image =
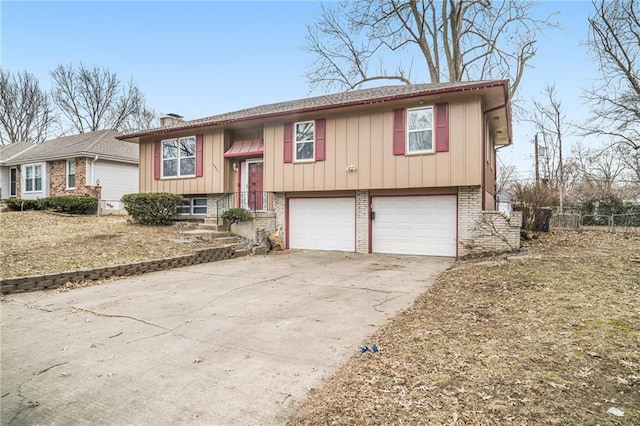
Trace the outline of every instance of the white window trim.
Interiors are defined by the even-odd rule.
[[[197,152],[196,153],[197,145],[197,139],[195,135],[194,135],[177,138],[166,139],[161,141],[161,159],[160,163],[161,169],[161,179],[172,179],[190,177],[195,177],[196,160]],[[181,157],[180,142],[185,139],[194,139],[194,155],[187,157]],[[182,159],[188,159],[193,157],[194,161],[194,173],[189,175],[184,175],[180,174],[180,164]],[[177,157],[173,158],[164,158],[164,143],[173,141],[177,141]],[[167,160],[173,160],[173,159],[177,160],[177,166],[176,175],[164,176],[164,161]]]
[[[293,134],[293,152],[294,162],[298,163],[313,162],[315,161],[315,124],[316,124],[314,120],[305,121],[299,122],[294,123]],[[297,139],[297,126],[300,124],[305,124],[307,123],[311,123],[313,127],[313,131],[311,140],[299,141]],[[311,142],[313,147],[312,157],[308,159],[298,159],[297,156],[298,151],[297,148],[298,143],[308,143]]]
[[[73,162],[74,164],[74,175],[73,173],[74,179],[74,183],[76,177],[77,163],[75,159],[73,160],[67,160],[66,163],[65,177],[66,181],[66,189],[70,190],[76,188],[77,182],[73,187],[69,185],[69,178],[70,172],[69,174],[70,167],[70,163]]]
[[[182,201],[187,200],[189,201],[189,212],[187,213],[181,212],[180,215],[185,216],[203,216],[208,214],[208,210],[207,197],[184,197]],[[207,211],[203,213],[195,213],[194,211],[194,207],[205,207]],[[205,200],[205,205],[203,206],[195,206],[194,201],[196,200]],[[182,209],[182,204],[181,207]]]
[[[44,176],[45,172],[44,163],[34,163],[32,164],[27,164],[23,166],[24,173],[23,174],[23,179],[24,188],[22,192],[27,193],[39,193],[44,192],[45,182]],[[27,168],[33,167],[33,188],[35,188],[35,179],[36,181],[35,173],[35,169],[38,165],[41,169],[41,189],[37,190],[38,189],[27,190]]]
[[[17,197],[18,195],[18,168],[16,167],[10,167],[9,170],[9,197]],[[12,184],[11,177],[11,171],[12,171],[15,170],[16,181],[15,182],[15,192],[12,193],[11,189],[11,182]]]
[[[434,106],[422,106],[420,107],[407,109],[406,113],[405,134],[405,151],[407,155],[411,155],[430,154],[435,153],[435,125]],[[409,130],[409,115],[411,111],[417,111],[420,110],[430,110],[432,118],[431,123],[431,128],[418,129],[414,130]],[[431,129],[431,136],[432,148],[428,150],[410,150],[409,137],[410,133],[415,133],[420,132],[427,131]]]

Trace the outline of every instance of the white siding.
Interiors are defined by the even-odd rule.
[[[9,175],[10,177],[10,168],[5,166],[0,166],[0,199],[5,199],[9,198],[10,188]]]
[[[109,202],[119,203],[122,196],[129,193],[137,193],[139,190],[139,184],[138,165],[99,160],[93,163],[93,174],[90,166],[87,178],[87,183],[94,186],[98,180],[102,190],[101,200]]]
[[[36,199],[45,198],[49,196],[49,170],[48,163],[44,162],[45,163],[33,163],[25,164],[21,166],[20,175],[21,173],[20,192],[21,192],[20,197],[24,199]],[[42,190],[38,191],[26,192],[26,172],[25,170],[27,166],[34,166],[37,165],[42,165]]]

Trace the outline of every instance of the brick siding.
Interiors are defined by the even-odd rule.
[[[75,189],[67,189],[67,160],[58,160],[48,162],[49,185],[49,196],[70,195],[88,195],[101,199],[101,186],[86,185],[87,179],[87,158],[75,158],[76,163],[75,176]]]
[[[273,201],[274,211],[276,215],[276,224],[275,222],[276,229],[280,229],[280,235],[285,248],[287,243],[286,241],[285,208],[286,199],[284,193],[274,193]]]
[[[356,191],[356,252],[361,253],[369,253],[369,216],[370,212],[369,199],[369,191]]]
[[[514,212],[510,217],[498,211],[482,211],[482,193],[480,187],[460,187],[458,191],[458,255],[462,256],[468,254],[480,252],[495,252],[513,250],[520,247],[520,229],[522,218],[520,212]]]

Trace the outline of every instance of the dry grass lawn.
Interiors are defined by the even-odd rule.
[[[556,231],[528,244],[521,255],[457,261],[453,268],[441,275],[416,304],[395,318],[372,338],[382,349],[377,353],[356,354],[301,407],[291,424],[500,424],[529,425],[549,424],[566,425],[640,424],[640,233],[610,233],[602,231]]]
[[[0,213],[0,277],[5,278],[66,271],[82,268],[99,267],[137,261],[149,260],[190,253],[195,249],[211,246],[209,242],[197,241],[187,244],[173,243],[170,239],[186,239],[179,233],[185,229],[170,226],[159,227],[128,224],[124,216],[67,216],[37,211]]]
[[[290,424],[539,424],[578,425],[605,424],[640,425],[640,233],[589,231],[556,231],[526,244],[521,254],[458,260],[450,270],[439,276],[433,286],[411,307],[378,331],[368,342],[376,342],[381,349],[378,353],[355,354],[319,391],[314,391],[292,419]],[[0,214],[1,277],[20,276],[137,261],[188,253],[209,243],[176,244],[169,240],[183,238],[178,228],[131,225],[123,217],[69,217],[40,212],[17,212]]]

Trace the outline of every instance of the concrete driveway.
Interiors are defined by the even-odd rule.
[[[403,256],[292,251],[230,260],[155,273],[65,292],[50,291],[7,296],[2,300],[1,424],[22,424],[283,424],[312,390],[316,389],[364,344],[373,343],[367,338],[399,311],[407,307],[429,286],[433,277],[451,265],[452,259]],[[385,356],[383,351],[371,356]]]

